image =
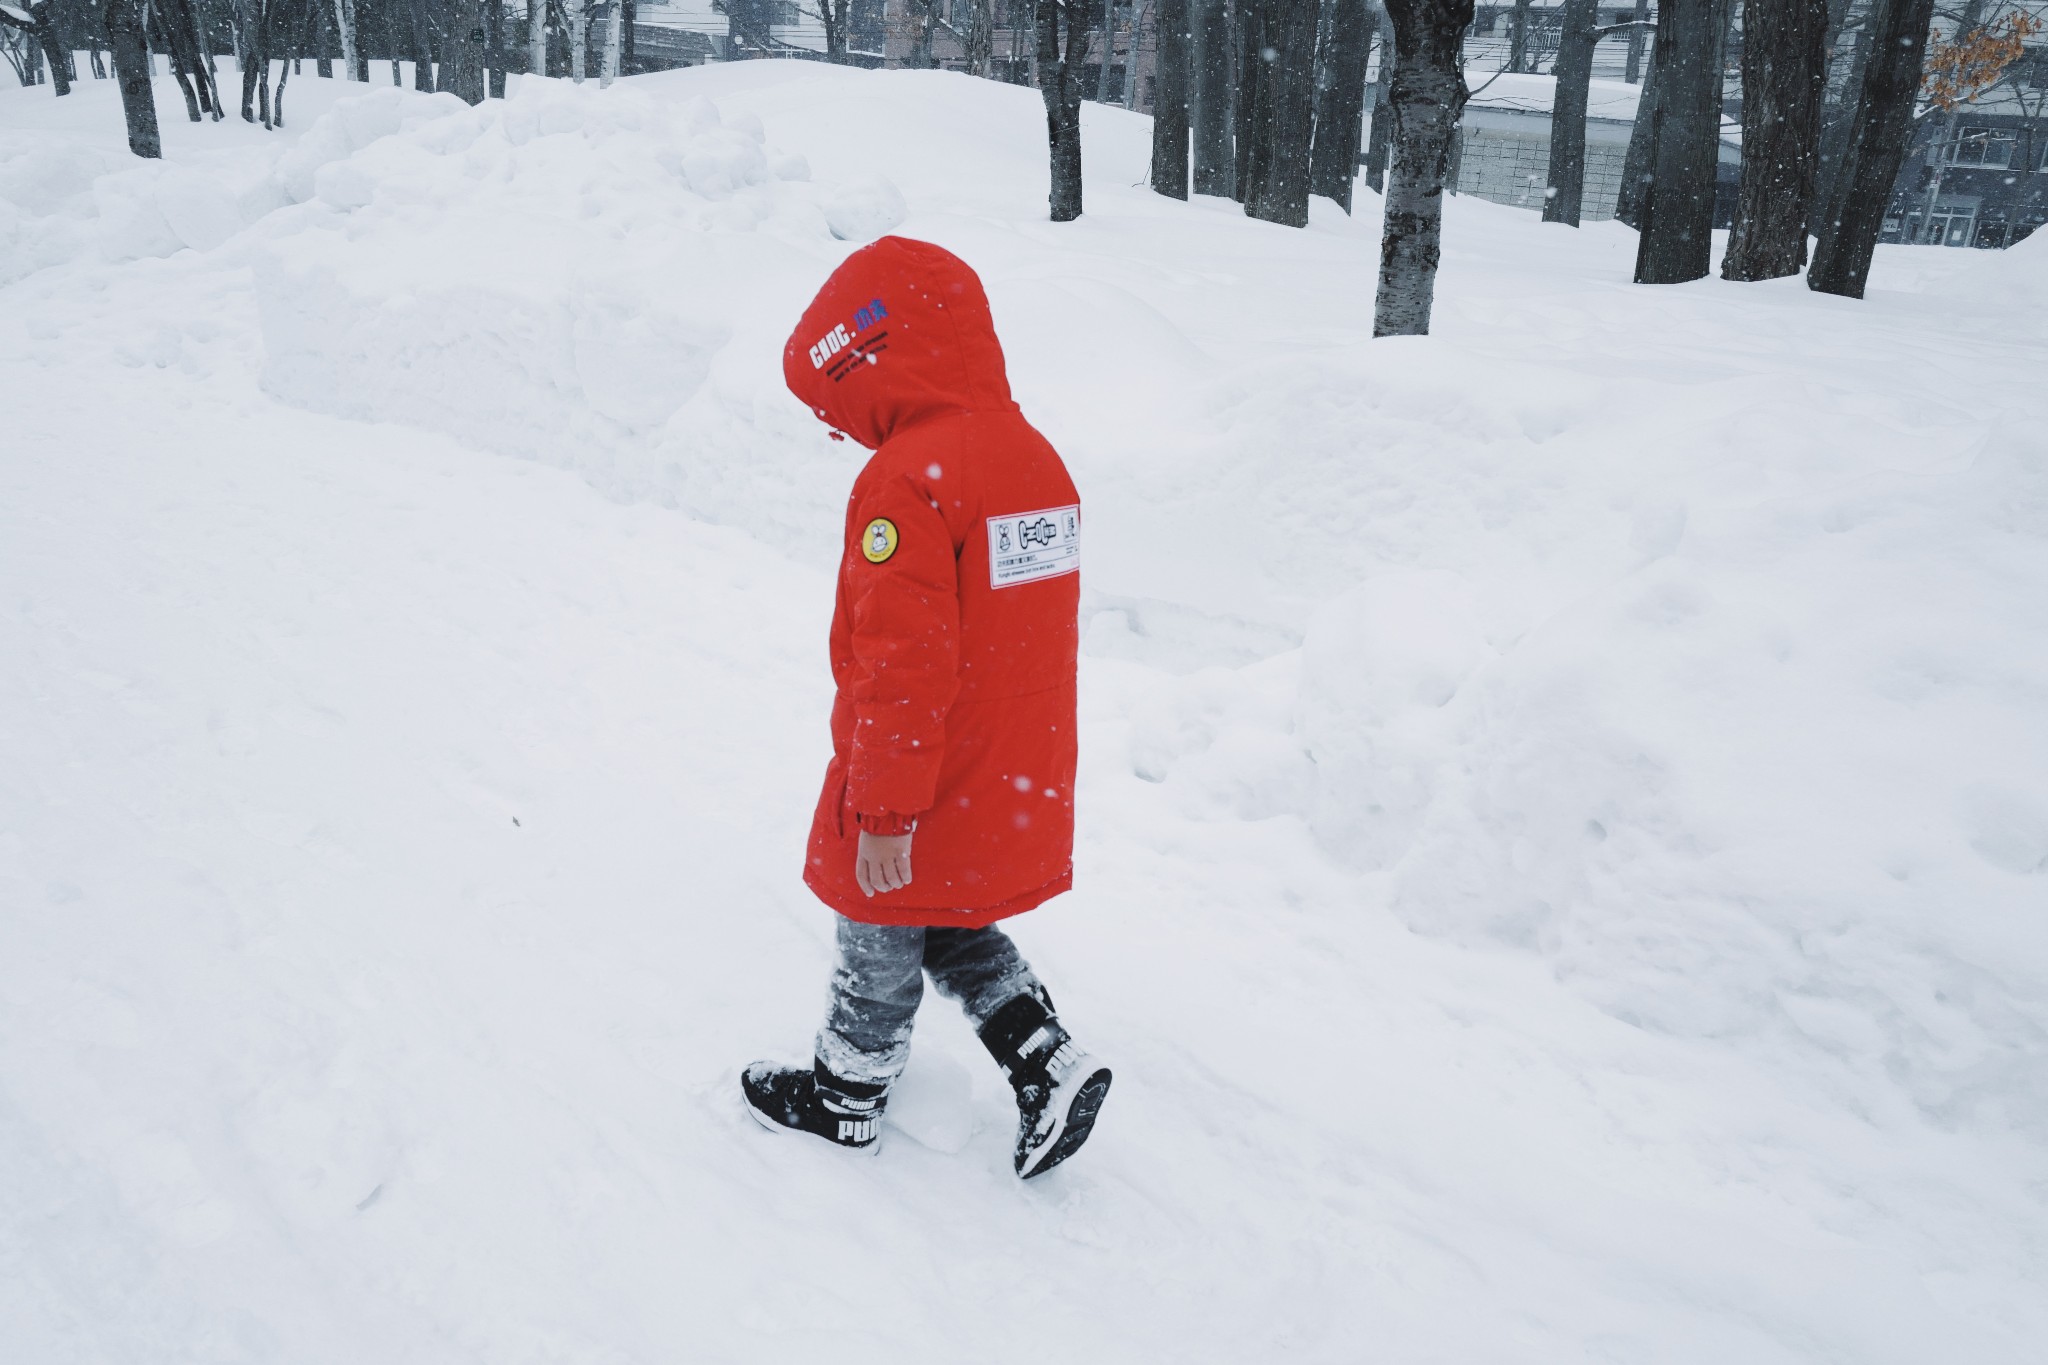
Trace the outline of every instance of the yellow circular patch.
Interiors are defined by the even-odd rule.
[[[893,522],[885,518],[876,518],[867,526],[862,539],[862,552],[870,563],[880,564],[891,558],[896,551],[899,541],[898,531]]]

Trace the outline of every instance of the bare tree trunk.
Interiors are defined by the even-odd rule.
[[[435,31],[424,0],[407,0],[411,24],[415,59],[414,90],[431,93],[435,88],[434,67]]]
[[[1628,47],[1624,79],[1627,84],[1639,84],[1643,77],[1643,56],[1646,42],[1652,31],[1648,26],[1650,0],[1635,0],[1632,26],[1628,31]]]
[[[1159,34],[1155,63],[1156,78],[1150,180],[1154,192],[1181,200],[1189,198],[1189,61],[1188,0],[1161,0],[1158,25]],[[1126,82],[1135,87],[1135,60],[1126,62]],[[1132,41],[1134,54],[1138,37],[1134,29]]]
[[[57,98],[69,95],[75,74],[69,52],[59,30],[60,26],[53,0],[43,0],[39,5],[30,0],[25,0],[10,12],[0,11],[0,24],[25,33],[34,44],[27,52],[28,66],[24,68],[24,85],[34,85],[37,62],[47,65]]]
[[[1508,72],[1513,73],[1522,73],[1532,68],[1529,61],[1531,6],[1531,0],[1514,0],[1513,7],[1510,15]]]
[[[1822,223],[1808,282],[1812,290],[1862,298],[1874,250],[1907,145],[1913,105],[1920,86],[1934,0],[1878,0],[1870,20],[1872,37],[1848,142],[1838,174],[1842,182],[1839,210],[1833,219]]]
[[[1661,91],[1655,48],[1639,93],[1637,108],[1624,160],[1622,182],[1619,188],[1615,217],[1620,221],[1640,230],[1644,222],[1643,208],[1647,201],[1655,160],[1656,111]]]
[[[1108,103],[1110,72],[1115,51],[1115,13],[1118,0],[1101,0],[1103,8],[1102,51],[1098,64],[1095,100],[1099,103]]]
[[[1365,161],[1367,185],[1377,193],[1383,193],[1391,143],[1392,120],[1387,111],[1387,99],[1390,88],[1395,59],[1391,22],[1382,9],[1377,20],[1377,35],[1379,47],[1379,64],[1366,100],[1370,121]]]
[[[1191,84],[1189,108],[1192,158],[1192,189],[1197,194],[1233,197],[1235,153],[1232,142],[1231,92],[1234,64],[1226,0],[1189,0]]]
[[[618,77],[621,57],[622,39],[623,0],[610,0],[610,9],[607,19],[602,73],[600,81],[601,88],[608,88]]]
[[[1244,200],[1247,216],[1298,228],[1307,224],[1314,109],[1314,63],[1318,7],[1314,0],[1245,0],[1246,50],[1254,59],[1248,63],[1248,88],[1241,88],[1241,98],[1249,99],[1249,152]]]
[[[207,46],[207,39],[199,16],[190,0],[155,0],[159,30],[164,40],[188,106],[188,115],[197,123],[202,111],[218,121],[222,116],[221,103]]]
[[[1123,104],[1126,109],[1135,111],[1137,107],[1139,55],[1147,6],[1141,1],[1132,5],[1129,32],[1129,53],[1127,57],[1123,87]],[[1182,20],[1180,26],[1184,54],[1181,102],[1185,116],[1189,103],[1192,86],[1191,58],[1192,44],[1188,16],[1188,0],[1181,0]],[[1162,21],[1159,36],[1160,51],[1155,53],[1155,86],[1158,82],[1157,63],[1162,60],[1165,28]],[[1155,90],[1155,107],[1159,98]]]
[[[341,51],[345,80],[358,80],[357,71],[355,16],[353,0],[333,0],[334,15]]]
[[[437,82],[438,89],[455,95],[471,105],[480,104],[485,97],[485,38],[480,0],[449,0],[446,10],[448,25]]]
[[[1079,0],[1036,0],[1038,79],[1047,114],[1050,157],[1050,218],[1056,222],[1070,221],[1080,216],[1083,208],[1082,164],[1080,135],[1081,75],[1087,51],[1089,31],[1086,12]],[[1065,26],[1067,41],[1063,57],[1059,39],[1062,20]]]
[[[492,98],[503,98],[506,93],[507,70],[508,64],[504,39],[504,8],[502,0],[482,0],[484,24],[484,52],[487,76],[487,95]]]
[[[1594,55],[1599,35],[1596,25],[1596,0],[1565,0],[1562,10],[1559,44],[1554,67],[1554,91],[1546,197],[1542,220],[1578,227],[1581,219],[1585,168],[1586,124]]]
[[[1353,186],[1358,173],[1368,64],[1376,15],[1365,0],[1331,0],[1324,58],[1320,68],[1310,178],[1311,192],[1335,200],[1348,214],[1351,210]]]
[[[587,29],[588,25],[586,0],[564,0],[570,34],[571,74],[572,81],[579,84],[585,80],[587,73]]]
[[[1473,0],[1386,0],[1394,32],[1395,62],[1385,115],[1391,122],[1392,166],[1388,182],[1374,336],[1428,334],[1441,246],[1442,197],[1462,107],[1467,94],[1462,75],[1462,39],[1473,18]]]
[[[1725,280],[1746,282],[1796,275],[1804,265],[1819,155],[1821,98],[1826,74],[1827,0],[1744,0],[1742,67],[1742,175],[1738,212],[1721,273]]]
[[[150,56],[146,43],[141,0],[107,0],[105,26],[122,99],[129,146],[134,155],[146,158],[162,158],[161,140],[153,101]]]
[[[994,26],[993,0],[969,0],[967,29],[963,37],[966,65],[969,73],[984,79],[989,77],[993,58]],[[842,55],[834,60],[844,60],[844,41],[841,37]],[[845,0],[840,0],[843,13]]]
[[[545,77],[547,73],[547,30],[548,0],[527,0],[528,38],[527,64],[529,73],[538,77]]]
[[[1661,0],[1655,50],[1659,97],[1653,115],[1654,158],[1638,248],[1635,282],[1650,284],[1678,283],[1706,277],[1711,267],[1713,207],[1718,164],[1722,90],[1723,0]]]

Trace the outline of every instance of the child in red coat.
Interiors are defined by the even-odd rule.
[[[1085,1141],[1110,1082],[1110,1070],[1079,1052],[1054,1015],[1047,992],[995,922],[1030,909],[1071,886],[1080,503],[1062,460],[1013,403],[982,284],[960,259],[933,245],[888,236],[851,255],[827,281],[784,350],[789,388],[829,425],[874,451],[849,498],[830,647],[837,692],[831,722],[834,752],[811,830],[805,881],[838,915],[839,963],[811,1069],[750,1065],[742,1089],[758,1119],[857,1149],[875,1144],[889,1086],[904,1067],[924,973],[965,1008],[1019,1096],[1018,1174],[1027,1178],[1056,1166]]]

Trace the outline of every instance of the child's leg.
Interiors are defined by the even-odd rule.
[[[922,962],[941,994],[959,1003],[979,1031],[1004,1005],[1021,995],[1032,995],[1050,1012],[1050,996],[1007,935],[993,926],[975,929],[934,928],[926,930]]]
[[[832,977],[826,1020],[816,1039],[816,1056],[834,1076],[865,1085],[887,1087],[901,1072],[908,1058],[912,1025],[921,998],[926,929],[914,926],[868,925],[840,916],[837,931],[839,961]]]

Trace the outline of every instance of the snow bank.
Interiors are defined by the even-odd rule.
[[[692,478],[681,466],[702,464],[716,412],[698,422],[692,449],[660,444],[666,424],[694,400],[738,404],[745,440],[763,367],[778,373],[782,333],[805,284],[845,246],[890,230],[904,215],[902,196],[881,176],[815,186],[804,158],[770,148],[757,116],[722,117],[710,100],[660,101],[634,89],[538,81],[474,110],[449,97],[384,92],[336,104],[278,164],[278,179],[304,211],[279,217],[256,254],[268,391],[287,401],[326,412],[448,431],[485,446],[575,468],[620,495],[689,503]],[[736,343],[741,396],[706,390]]]
[[[0,361],[11,438],[1,474],[0,895],[0,1146],[20,1156],[1,1209],[0,1337],[36,1359],[443,1360],[753,1359],[763,1348],[1037,1360],[1051,1338],[1105,1361],[1356,1360],[1362,1322],[1387,1361],[2032,1362],[2048,1334],[2043,1079],[2048,535],[2030,257],[1883,249],[1862,304],[1778,284],[1631,288],[1632,234],[1452,200],[1432,338],[1372,341],[1376,199],[1295,232],[1145,192],[1146,121],[1087,106],[1087,214],[1049,225],[1037,93],[943,74],[755,61],[466,107],[307,79],[305,134],[171,126],[172,164],[273,198],[221,244],[123,264],[101,249],[118,200],[133,242],[217,238],[223,200],[56,149],[120,150],[111,100],[100,132],[41,127],[5,183],[76,254],[6,290]],[[860,1170],[760,1138],[732,1098],[736,1065],[807,1044],[831,931],[794,876],[825,744],[822,640],[844,492],[859,461],[781,391],[781,337],[848,243],[902,216],[903,229],[960,250],[987,279],[1021,404],[1068,456],[1089,507],[1077,891],[1017,928],[1081,1035],[1118,1067],[1117,1097],[1082,1160],[1021,1191],[1008,1176],[1009,1095],[966,1026],[934,1001],[881,1155]],[[78,111],[0,94],[0,126]]]
[[[1885,1104],[1893,1089],[1945,1123],[1988,1121],[2048,1137],[2048,940],[2039,913],[2048,889],[2048,729],[2040,725],[2040,674],[2048,649],[2038,604],[1977,585],[2048,581],[2039,510],[2048,504],[2048,474],[2034,461],[1990,448],[1963,471],[1883,480],[1750,509],[1694,515],[1668,553],[1545,620],[1498,652],[1478,624],[1469,584],[1449,574],[1384,574],[1331,606],[1310,627],[1303,691],[1304,738],[1317,763],[1317,828],[1335,850],[1392,874],[1394,908],[1414,927],[1462,941],[1497,940],[1544,953],[1565,980],[1620,1017],[1663,1032],[1742,1041],[1867,1104]]]

